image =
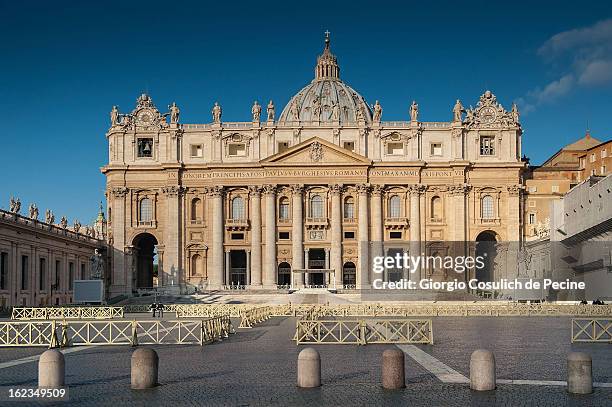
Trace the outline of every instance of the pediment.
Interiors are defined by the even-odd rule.
[[[279,164],[314,165],[324,165],[337,164],[341,165],[352,164],[358,164],[367,165],[371,164],[371,160],[365,157],[330,143],[318,137],[314,137],[294,146],[283,152],[268,157],[260,162],[263,164]]]

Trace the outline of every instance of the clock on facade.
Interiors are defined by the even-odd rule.
[[[482,108],[479,114],[480,119],[482,123],[489,124],[495,121],[496,117],[496,110],[491,107],[486,107]]]

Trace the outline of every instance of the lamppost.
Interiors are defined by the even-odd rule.
[[[51,285],[50,294],[51,299],[50,297],[51,304],[49,305],[53,306],[55,304],[51,303],[53,302],[53,290],[57,290],[59,287],[59,276],[56,274],[55,282],[56,283]]]

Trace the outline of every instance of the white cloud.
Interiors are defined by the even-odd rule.
[[[538,54],[548,62],[560,66],[566,66],[567,70],[563,73],[559,79],[553,81],[542,87],[537,87],[531,90],[523,97],[518,99],[517,102],[525,114],[536,109],[540,104],[552,102],[571,92],[575,86],[599,86],[612,83],[612,18],[598,22],[588,27],[574,29],[558,33],[549,38],[538,50]]]
[[[556,34],[544,43],[538,50],[538,54],[544,57],[553,58],[559,55],[576,49],[608,47],[612,46],[612,19],[607,19],[596,23],[588,27],[566,31]]]
[[[591,62],[585,67],[580,76],[578,82],[584,85],[600,85],[612,82],[612,60],[605,61],[601,60],[597,60],[592,62]]]

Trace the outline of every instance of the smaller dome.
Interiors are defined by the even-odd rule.
[[[336,56],[331,53],[330,46],[329,32],[326,32],[325,47],[324,51],[317,59],[317,64],[315,68],[315,78],[311,83],[300,90],[289,102],[283,110],[279,118],[279,123],[316,122],[327,123],[338,123],[342,124],[364,122],[369,124],[372,120],[372,112],[365,99],[352,88],[341,81],[339,77],[340,70],[338,65]]]

